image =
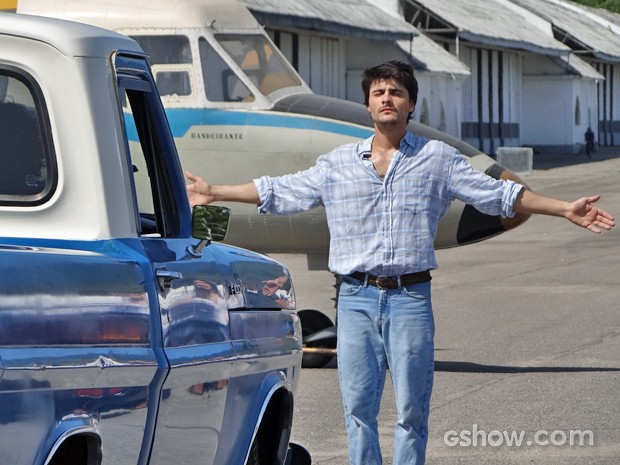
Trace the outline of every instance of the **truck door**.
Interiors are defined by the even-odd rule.
[[[190,236],[190,213],[182,175],[173,141],[160,103],[144,58],[120,55],[116,57],[117,78],[127,138],[126,144],[130,157],[128,169],[133,173],[136,208],[136,228],[138,232],[135,247],[143,251],[152,263],[155,286],[154,292],[159,303],[159,315],[152,316],[160,320],[161,338],[157,343],[163,349],[169,365],[169,372],[162,388],[150,461],[152,465],[177,463],[212,464],[217,450],[226,402],[229,378],[235,357],[229,334],[229,319],[224,284],[216,262],[207,247],[199,258],[191,254],[187,248],[196,243]]]

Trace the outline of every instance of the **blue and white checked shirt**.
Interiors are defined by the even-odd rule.
[[[259,213],[290,214],[307,210],[321,205],[325,206],[330,235],[329,268],[334,273],[344,275],[357,271],[388,276],[405,274],[437,268],[433,243],[439,222],[453,199],[458,199],[489,215],[509,217],[514,216],[513,205],[523,186],[508,180],[496,180],[472,168],[465,157],[444,142],[419,137],[407,132],[394,156],[383,181],[375,172],[369,160],[373,136],[365,140],[342,146],[318,158],[315,166],[297,173],[278,177],[265,176],[254,180],[261,202]]]

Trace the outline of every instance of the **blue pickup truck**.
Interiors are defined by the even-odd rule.
[[[58,20],[6,13],[0,15],[0,342],[0,465],[35,465],[214,464],[225,465],[310,464],[310,458],[303,448],[289,444],[295,392],[302,356],[302,339],[293,286],[287,268],[266,256],[215,242],[225,234],[229,214],[224,208],[204,207],[190,210],[179,159],[145,55],[135,41],[104,29]]]

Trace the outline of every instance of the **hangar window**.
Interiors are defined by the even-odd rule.
[[[579,96],[576,97],[575,108],[575,113],[574,122],[575,126],[579,126],[581,123],[581,116],[580,101]]]
[[[31,76],[21,70],[11,67],[0,67],[0,167],[0,205],[38,205],[44,203],[52,194],[56,184],[55,163],[47,110],[39,87]]]
[[[441,101],[440,114],[440,119],[439,128],[437,128],[441,131],[446,131],[446,113],[444,104]]]
[[[419,121],[421,124],[430,125],[430,117],[428,103],[426,98],[423,98],[420,115],[419,117]]]

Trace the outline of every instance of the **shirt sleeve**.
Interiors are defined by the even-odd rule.
[[[316,165],[306,170],[296,173],[277,177],[265,176],[253,180],[258,192],[261,203],[258,207],[259,214],[277,214],[282,215],[298,213],[322,205],[322,187],[325,182],[327,170],[327,162],[324,155],[317,160]]]
[[[516,213],[513,209],[513,205],[524,186],[511,180],[499,180],[474,169],[463,155],[457,153],[450,175],[450,183],[451,195],[455,198],[473,206],[481,212],[492,216],[513,217]]]

